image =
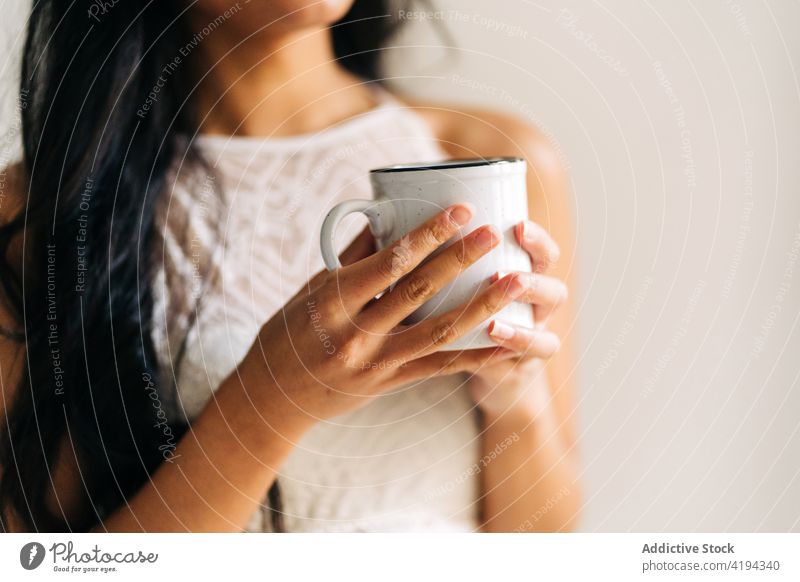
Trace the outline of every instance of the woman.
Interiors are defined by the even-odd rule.
[[[105,4],[41,0],[32,8],[24,56],[21,92],[23,161],[7,170],[0,242],[3,260],[0,359],[5,420],[0,449],[0,499],[5,530],[204,531],[570,530],[579,507],[575,473],[570,350],[558,342],[569,330],[569,310],[563,307],[571,250],[565,178],[551,149],[534,129],[498,114],[404,101],[379,86],[378,57],[397,20],[381,1],[293,1],[240,3],[212,0]],[[365,175],[373,167],[409,161],[518,154],[528,159],[532,217],[517,227],[518,241],[530,254],[537,273],[500,275],[485,293],[458,311],[410,329],[398,327],[408,313],[498,243],[497,233],[486,226],[464,236],[463,253],[445,252],[425,264],[423,260],[472,216],[469,205],[452,206],[411,234],[402,269],[386,269],[392,248],[375,253],[368,231],[356,237],[342,255],[344,267],[333,273],[322,271],[315,240],[323,213],[340,199],[368,196]],[[453,353],[439,349],[514,300],[532,304],[539,327],[535,330],[491,323],[498,348]],[[542,224],[556,232],[563,253],[552,274],[543,274],[560,252]],[[393,291],[374,299],[389,284],[400,281]]]

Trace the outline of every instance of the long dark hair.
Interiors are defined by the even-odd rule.
[[[24,528],[37,531],[84,530],[98,523],[133,494],[165,459],[164,420],[153,405],[153,390],[167,399],[175,384],[159,377],[151,334],[152,298],[150,287],[155,205],[174,159],[179,156],[202,163],[201,157],[182,136],[195,135],[197,122],[191,99],[196,76],[190,66],[170,67],[168,85],[153,99],[148,99],[190,35],[181,1],[99,3],[95,0],[35,0],[30,16],[21,71],[22,192],[26,202],[24,211],[0,227],[0,291],[19,325],[3,333],[14,334],[26,345],[23,378],[6,413],[0,436],[0,518],[7,532],[11,517]],[[380,48],[399,22],[385,0],[357,0],[344,19],[333,28],[334,49],[344,66],[367,80],[377,80]],[[74,456],[79,461],[80,481],[91,506],[74,518],[47,503],[55,462]],[[22,273],[9,257],[12,242],[24,234],[25,247]],[[269,492],[274,528],[281,529],[277,484]],[[169,432],[177,441],[187,428],[179,420],[168,419]]]

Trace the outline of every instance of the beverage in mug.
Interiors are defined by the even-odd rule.
[[[399,240],[398,253],[402,255],[402,237],[449,206],[459,203],[471,203],[476,211],[471,222],[461,228],[461,236],[482,225],[491,223],[502,236],[500,244],[470,266],[413,313],[406,322],[414,323],[439,315],[460,306],[476,296],[490,284],[490,276],[499,272],[501,276],[512,271],[532,271],[529,254],[519,246],[514,235],[514,227],[528,216],[526,184],[526,162],[519,158],[498,157],[486,159],[452,160],[428,164],[405,164],[375,169],[370,172],[374,200],[348,200],[337,205],[328,214],[321,229],[321,250],[327,268],[332,270],[341,267],[333,242],[336,227],[344,215],[359,211],[366,215],[379,250]],[[498,346],[488,335],[488,320],[441,349],[454,350],[493,347]],[[492,318],[528,326],[533,326],[533,310],[529,304],[513,302]],[[458,235],[440,247],[439,252],[460,239]]]

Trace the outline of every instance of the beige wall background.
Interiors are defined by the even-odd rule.
[[[650,0],[536,1],[438,0],[435,20],[418,21],[401,41],[418,47],[392,50],[390,61],[402,87],[429,98],[494,106],[537,124],[551,139],[570,167],[578,242],[579,308],[575,331],[579,344],[579,411],[586,502],[585,531],[800,531],[800,331],[800,87],[798,83],[800,3],[789,1],[654,1]],[[437,26],[445,26],[453,43],[436,35]]]
[[[526,1],[435,0],[437,14],[409,16],[410,26],[387,54],[390,74],[399,87],[427,98],[495,107],[538,125],[550,137],[571,171],[578,242],[579,310],[574,331],[579,347],[579,421],[586,508],[583,531],[800,531],[800,182],[800,33],[800,4],[792,0],[680,0]],[[3,144],[15,136],[13,69],[27,1],[0,0],[3,15],[0,64],[5,99]]]

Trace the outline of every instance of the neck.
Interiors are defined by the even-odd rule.
[[[196,95],[202,133],[237,135],[284,136],[317,131],[349,117],[359,114],[375,105],[371,94],[362,81],[337,64],[328,29],[305,30],[285,35],[278,39],[266,39],[256,35],[244,40],[238,35],[227,33],[222,26],[204,41],[200,47],[202,63],[199,69],[205,76],[200,82]]]

